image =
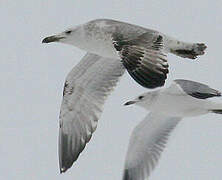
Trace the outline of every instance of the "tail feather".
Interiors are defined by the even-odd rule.
[[[222,109],[212,109],[211,112],[218,114],[222,114]]]
[[[185,46],[178,47],[174,49],[171,49],[171,52],[174,54],[184,58],[195,59],[198,57],[196,56],[203,55],[204,53],[206,52],[204,52],[207,47],[204,43],[197,43],[193,44]]]

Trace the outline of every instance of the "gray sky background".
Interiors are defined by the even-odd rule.
[[[121,0],[98,1],[75,0],[41,0],[37,1],[23,0],[18,1],[8,0],[1,0],[0,5],[0,17],[1,25],[0,32],[1,48],[0,59],[0,70],[1,78],[0,88],[1,97],[0,104],[1,113],[0,128],[0,176],[5,179],[28,180],[50,179],[57,180],[116,180],[121,179],[126,151],[130,134],[132,130],[147,113],[143,110],[134,106],[124,108],[123,103],[147,90],[136,84],[126,73],[116,89],[107,102],[96,132],[79,159],[67,173],[60,175],[58,168],[57,141],[58,135],[58,122],[64,79],[73,66],[79,62],[85,52],[71,46],[60,44],[41,44],[41,40],[46,36],[63,31],[67,28],[97,18],[110,18],[124,21],[155,29],[188,42],[204,42],[208,45],[207,54],[194,61],[180,58],[169,54],[170,72],[167,85],[174,79],[179,78],[190,79],[208,84],[214,88],[222,90],[222,70],[221,46],[222,38],[221,34],[222,28],[222,1],[198,0],[188,0],[184,1],[170,0],[161,1],[153,0]],[[201,117],[185,119],[173,133],[158,165],[150,179],[157,180],[163,179],[168,180],[194,180],[198,179],[207,180],[222,180],[221,170],[222,164],[222,140],[222,116],[210,114]]]

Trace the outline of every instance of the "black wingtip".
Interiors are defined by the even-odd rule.
[[[59,166],[60,172],[61,174],[66,172],[69,168],[71,168],[74,162],[78,157],[79,154],[75,156],[73,156],[74,154],[71,148],[72,147],[72,143],[69,139],[68,135],[60,131],[59,142]]]
[[[64,167],[60,168],[60,174],[64,173],[69,169],[67,168]]]
[[[212,109],[214,110],[209,110],[212,112],[218,114],[222,114],[222,109]]]
[[[123,176],[123,180],[131,180],[129,173],[129,171],[130,170],[126,169],[125,168]]]
[[[128,72],[133,79],[142,86],[146,88],[153,89],[158,87],[162,87],[165,83],[166,78],[164,77],[165,78],[153,79],[150,75],[148,78],[148,73],[147,75],[146,73],[147,77],[144,77],[145,75],[144,73],[144,76],[141,73],[129,71]]]

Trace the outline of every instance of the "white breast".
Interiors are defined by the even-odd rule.
[[[86,43],[85,45],[85,49],[86,47],[87,51],[101,56],[109,58],[120,59],[120,58],[112,43],[108,38],[108,40],[100,39],[90,38],[89,37],[87,45]]]
[[[165,94],[161,94],[160,96],[153,106],[151,111],[158,111],[166,115],[175,116],[185,117],[201,115],[202,114],[206,114],[208,111],[205,107],[206,100],[197,99],[190,96],[177,95]]]
[[[113,45],[113,40],[112,42],[111,34],[108,33],[99,28],[97,28],[92,31],[91,30],[83,29],[81,35],[81,40],[78,40],[78,44],[76,44],[77,47],[88,52],[104,57],[116,59],[120,59],[120,58],[116,50]]]

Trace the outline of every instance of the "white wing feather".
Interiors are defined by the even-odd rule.
[[[125,162],[125,166],[124,171],[123,180],[143,180],[148,178],[151,172],[156,166],[169,137],[170,133],[181,119],[176,117],[165,117],[161,115],[150,112],[145,118],[142,122],[138,124],[134,130],[131,136],[127,154]]]
[[[88,53],[80,62],[78,65],[73,68],[71,72],[67,76],[64,88],[63,99],[61,107],[60,117],[59,140],[59,155],[60,173],[64,172],[71,167],[74,161],[76,161],[79,155],[83,150],[87,142],[89,142],[93,132],[96,130],[98,120],[103,110],[103,106],[106,99],[116,85],[119,79],[123,74],[125,70],[120,61],[101,57],[93,54]]]

